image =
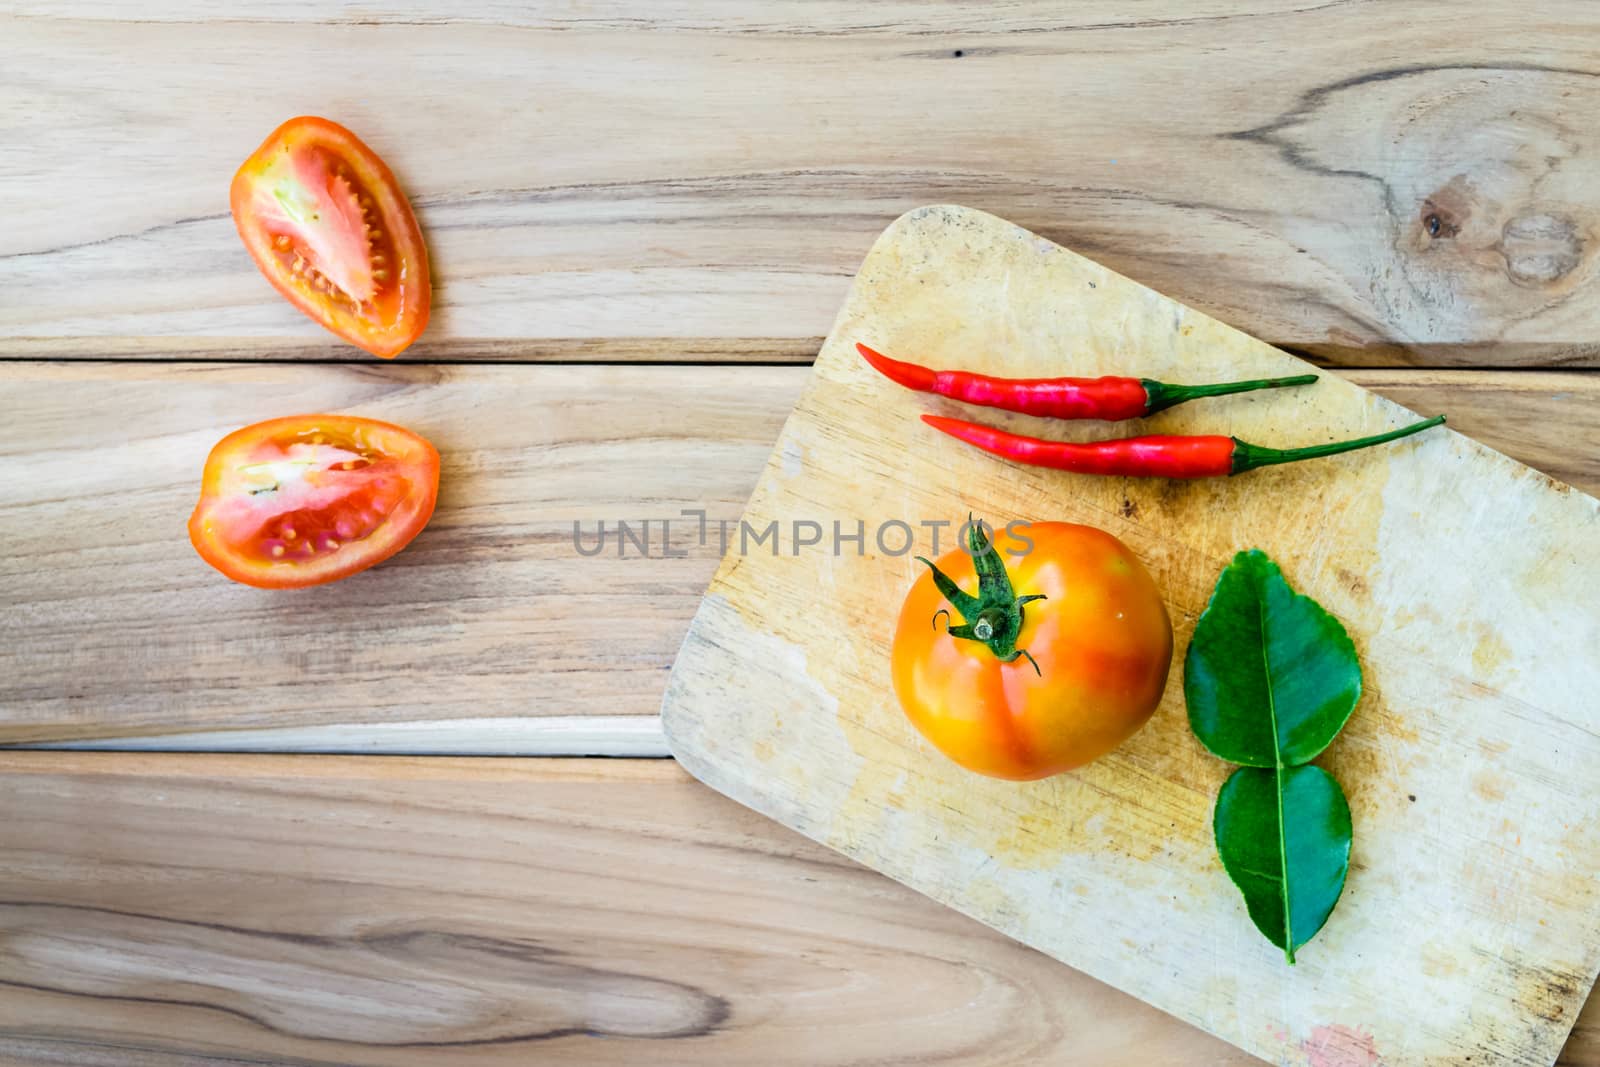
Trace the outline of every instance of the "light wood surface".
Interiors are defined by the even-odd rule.
[[[226,214],[230,174],[270,130],[293,113],[321,112],[347,123],[388,159],[415,201],[436,265],[435,323],[407,358],[523,358],[545,337],[819,338],[872,236],[903,211],[926,202],[957,201],[999,212],[1255,335],[1348,363],[1593,364],[1598,168],[1590,120],[1600,102],[1592,44],[1600,13],[1589,5],[1313,2],[1304,0],[974,5],[808,3],[476,4],[458,11],[420,0],[385,5],[177,0],[131,8],[108,0],[9,3],[0,73],[0,203],[0,353],[93,356],[100,352],[349,357],[271,291],[247,261]]]
[[[800,384],[793,370],[757,367],[694,370],[666,367],[441,367],[367,364],[326,366],[0,365],[0,605],[0,737],[15,741],[228,728],[550,715],[655,714],[667,667],[720,552],[714,535],[702,546],[687,508],[735,519]],[[198,560],[184,533],[205,455],[228,430],[266,417],[334,409],[392,420],[428,436],[444,455],[438,511],[425,533],[388,565],[330,586],[275,594],[235,585]],[[616,537],[617,521],[652,522],[651,558]],[[572,531],[593,552],[602,521],[611,538],[600,555],[580,556]],[[672,559],[664,556],[659,522],[672,521]]]
[[[717,1064],[742,1065],[1095,1063],[1246,1064],[1249,1059],[1175,1021],[890,882],[702,788],[670,762],[280,757],[156,757],[30,753],[0,756],[0,867],[7,871],[0,964],[0,1051],[10,1062],[135,1065],[233,1061],[312,1064]]]
[[[5,952],[0,957],[0,1054],[8,1063],[149,1067],[247,1062],[360,1065],[514,1064],[961,1065],[1240,1067],[1256,1061],[1166,1015],[937,905],[703,788],[670,762],[0,753],[0,869],[5,869]],[[1600,1004],[1581,1017],[1561,1062],[1569,1067],[1600,1066]]]
[[[700,546],[695,508],[715,519],[736,519],[809,372],[805,368],[401,366],[370,362],[356,365],[0,364],[0,740],[29,742],[243,730],[239,738],[178,739],[176,746],[256,747],[261,743],[349,750],[505,752],[506,720],[532,716],[655,715],[672,659],[720,555],[714,532]],[[207,450],[223,433],[257,419],[316,408],[351,411],[399,421],[429,435],[445,454],[440,508],[431,526],[406,552],[376,571],[322,589],[274,594],[232,585],[197,559],[183,533]],[[1600,378],[1580,372],[1441,372],[1351,371],[1351,379],[1425,412],[1447,411],[1455,427],[1584,490],[1600,490]],[[619,560],[614,535],[601,556],[579,557],[571,540],[574,520],[591,550],[598,521],[671,519],[673,558],[664,558],[658,525],[646,559],[631,542]],[[587,754],[606,737],[566,733],[572,754]],[[543,752],[541,731],[531,731],[523,754]],[[1214,408],[1208,418],[1230,420],[1233,409]]]
[[[1595,10],[1586,6],[1271,0],[959,4],[701,0],[350,4],[14,0],[0,17],[0,359],[72,361],[0,365],[0,740],[400,752],[655,752],[665,676],[717,554],[688,542],[686,559],[577,559],[569,523],[690,507],[736,516],[809,372],[757,365],[810,363],[874,234],[907,207],[953,199],[1003,213],[1243,329],[1333,364],[1479,368],[1358,372],[1350,377],[1589,492],[1600,491],[1600,379],[1486,368],[1600,366],[1595,330]],[[1141,1064],[1195,1067],[1253,1062],[1199,1031],[998,935],[712,794],[662,761],[157,756],[0,752],[0,1062],[79,1067],[212,1067],[219,1064]],[[446,448],[446,493],[431,531],[383,570],[303,597],[253,599],[200,566],[182,537],[203,454],[224,429],[305,404],[411,419]],[[416,202],[436,267],[436,318],[406,367],[381,366],[324,335],[276,298],[247,261],[226,216],[225,186],[238,162],[282,119],[306,111],[346,120],[387,157]],[[1579,1018],[1562,1063],[1600,1067],[1600,1007]],[[1351,1067],[1346,1044],[1307,1045],[1302,1067]],[[697,367],[463,367],[458,362],[702,365]]]
[[[1171,1067],[1255,1062],[1211,1037],[931,902],[703,788],[670,762],[0,753],[0,870],[5,870],[5,952],[0,957],[0,1054],[10,1063],[156,1067],[248,1061],[278,1064],[795,1064],[1148,1064]],[[1600,1018],[1592,1008],[1579,1023],[1562,1064],[1600,1065]]]
[[[1054,373],[1062,349],[1081,353],[1082,373],[1116,373],[1137,352],[1149,377],[1170,381],[1221,381],[1302,373],[1308,365],[995,217],[960,207],[912,211],[884,233],[865,262],[748,506],[743,526],[780,528],[778,547],[729,553],[699,608],[669,681],[662,714],[673,755],[709,785],[925,893],[1277,1064],[1301,1063],[1306,1044],[1338,1035],[1377,1061],[1413,1064],[1482,1060],[1540,1067],[1553,1062],[1600,966],[1600,847],[1592,768],[1600,759],[1600,606],[1592,596],[1600,547],[1600,502],[1445,429],[1370,452],[1195,482],[1089,477],[1004,463],[919,424],[919,411],[970,411],[890,384],[855,355],[856,339],[937,365],[1026,378]],[[1147,565],[1166,599],[1181,651],[1221,569],[1238,550],[1261,546],[1350,630],[1363,660],[1363,704],[1322,761],[1348,793],[1357,832],[1348,886],[1331,920],[1292,967],[1247,921],[1241,897],[1217,864],[1209,815],[1229,766],[1209,756],[1188,731],[1177,668],[1155,718],[1120,749],[1075,773],[1025,785],[979,778],[938,755],[910,726],[884,681],[895,608],[933,550],[926,521],[962,521],[971,512],[996,524],[1053,519],[1089,523],[1122,538]],[[1282,447],[1352,438],[1411,423],[1416,415],[1327,373],[1315,386],[1185,405],[1155,419],[1166,433],[1202,432],[1223,417],[1239,439]],[[901,522],[904,532],[869,552],[791,549],[788,529],[802,516],[826,529]],[[984,420],[1037,433],[1041,420],[987,412]],[[1104,437],[1102,425],[1052,426],[1051,437]]]

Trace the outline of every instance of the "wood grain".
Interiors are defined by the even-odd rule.
[[[483,720],[539,715],[653,715],[683,633],[720,555],[714,534],[703,547],[682,508],[703,508],[713,520],[736,519],[809,372],[805,368],[709,367],[261,366],[65,363],[0,365],[0,740],[21,741],[462,720],[447,742],[479,753],[505,752],[505,728]],[[227,583],[196,559],[183,532],[205,454],[222,433],[259,418],[315,409],[347,410],[394,419],[428,434],[444,452],[443,496],[433,526],[393,563],[349,581],[302,594],[257,592]],[[1600,375],[1577,372],[1362,371],[1351,378],[1426,413],[1448,410],[1453,426],[1587,491],[1600,491]],[[615,556],[615,520],[671,519],[675,559],[664,558],[657,524],[650,558]],[[382,729],[364,736],[338,731],[337,743],[407,750],[416,734]],[[572,548],[572,523],[580,521],[587,549],[601,519],[614,536],[604,555],[586,559]],[[605,739],[574,737],[572,753]],[[334,743],[328,736],[299,737],[313,747]]]
[[[538,357],[542,338],[815,338],[824,334],[859,260],[882,225],[919,203],[955,201],[1003,214],[1253,334],[1348,364],[1578,365],[1600,361],[1593,316],[1600,160],[1590,117],[1600,105],[1600,75],[1591,46],[1600,11],[1571,1],[1529,17],[1524,5],[1296,0],[985,5],[803,3],[481,4],[464,13],[421,0],[382,5],[163,3],[138,10],[98,0],[10,3],[0,25],[0,200],[9,205],[0,245],[0,353],[80,355],[214,349],[247,358],[350,356],[281,301],[250,267],[227,216],[225,189],[236,164],[286,116],[317,111],[348,122],[392,163],[415,201],[432,249],[438,286],[434,324],[413,359]]]
[[[7,871],[0,911],[0,1054],[9,1063],[117,1067],[192,1067],[229,1062],[362,1065],[506,1064],[955,1065],[1132,1063],[1200,1067],[1257,1062],[1185,1025],[1011,941],[719,797],[665,762],[0,753],[0,869]],[[1600,1067],[1600,1005],[1590,1005],[1560,1061],[1570,1067]]]
[[[8,872],[0,916],[0,1051],[8,1062],[137,1065],[237,1062],[362,1065],[509,1064],[962,1064],[1139,1062],[1242,1065],[1249,1060],[1199,1033],[818,847],[693,783],[670,762],[139,756],[0,755],[0,866]]]
[[[1600,837],[1589,765],[1600,761],[1600,606],[1592,597],[1600,548],[1600,503],[1445,428],[1367,453],[1194,482],[1084,476],[1002,462],[920,425],[918,412],[960,408],[889,384],[855,354],[854,339],[998,376],[1043,377],[1073,350],[1089,373],[1116,373],[1136,351],[1153,379],[1220,382],[1304,373],[1308,365],[993,216],[948,206],[911,211],[886,231],[867,258],[751,499],[741,527],[781,531],[782,550],[730,554],[717,571],[674,664],[661,710],[671,752],[703,782],[888,875],[1274,1063],[1299,1067],[1308,1047],[1341,1034],[1372,1063],[1425,1064],[1479,1061],[1549,1067],[1600,970]],[[1241,548],[1265,548],[1296,587],[1345,623],[1361,654],[1363,703],[1321,762],[1344,785],[1356,830],[1348,886],[1332,919],[1292,966],[1251,927],[1238,892],[1216,863],[1211,810],[1231,767],[1208,755],[1189,730],[1177,667],[1149,724],[1114,751],[1075,773],[1029,784],[983,779],[940,757],[908,722],[885,682],[893,606],[924,570],[914,554],[940,555],[930,522],[948,523],[944,552],[969,513],[998,525],[1051,519],[1090,524],[1121,538],[1151,572],[1183,649],[1222,569]],[[1159,417],[1168,433],[1203,433],[1221,420],[1246,442],[1343,441],[1416,421],[1409,411],[1325,373],[1313,387],[1183,406]],[[823,531],[865,522],[877,551],[789,551],[791,518],[802,514]],[[1051,589],[1017,638],[1023,648],[1076,618]],[[1030,664],[1002,669],[1013,708],[1038,702]],[[1080,441],[1105,435],[1103,426],[1053,425],[1049,436]],[[1041,420],[991,411],[983,420],[1036,434]],[[841,635],[836,620],[883,620]],[[1009,739],[1028,748],[1035,730],[1021,727]]]

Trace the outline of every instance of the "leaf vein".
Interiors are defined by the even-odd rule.
[[[1266,620],[1267,581],[1258,588],[1258,622],[1263,670],[1266,681],[1267,706],[1271,728],[1274,756],[1274,782],[1281,877],[1278,881],[1283,911],[1286,959],[1292,965],[1294,961],[1294,943],[1283,797],[1284,787],[1283,776],[1284,766],[1275,701],[1275,696]]]

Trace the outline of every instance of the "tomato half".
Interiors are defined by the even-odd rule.
[[[307,415],[268,420],[231,433],[212,449],[204,468],[200,501],[189,521],[190,539],[202,558],[231,579],[261,588],[296,588],[332,582],[375,565],[403,549],[429,521],[436,503],[440,463],[438,452],[421,436],[389,423],[351,416]]]
[[[945,755],[972,771],[1001,778],[1031,781],[1085,765],[1122,743],[1146,722],[1162,698],[1174,644],[1169,618],[1153,579],[1132,552],[1112,535],[1091,527],[1062,523],[1034,523],[994,537],[995,546],[975,556],[959,549],[936,560],[936,568],[958,588],[953,598],[940,591],[933,570],[921,575],[904,600],[892,646],[892,677],[898,699],[914,726]],[[1008,586],[1000,588],[992,573],[995,566]],[[1017,605],[1018,598],[1044,597]],[[978,569],[991,571],[980,583]]]
[[[235,173],[230,190],[231,212],[238,230],[255,263],[273,286],[302,312],[343,339],[381,357],[392,358],[421,336],[430,315],[431,291],[428,257],[411,207],[384,161],[347,129],[329,120],[308,116],[291,119],[275,130]]]

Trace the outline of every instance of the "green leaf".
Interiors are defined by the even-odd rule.
[[[1326,748],[1347,721],[1361,694],[1361,671],[1354,647],[1342,624],[1309,597],[1292,592],[1275,562],[1258,549],[1239,553],[1221,575],[1209,603],[1199,620],[1185,659],[1184,689],[1191,727],[1204,746],[1220,758],[1249,767],[1273,768],[1305,764]]]
[[[1337,780],[1316,766],[1300,766],[1270,770],[1240,767],[1221,788],[1214,813],[1214,835],[1223,866],[1243,894],[1251,919],[1264,936],[1284,950],[1289,964],[1295,961],[1294,953],[1322,928],[1343,890],[1352,842],[1351,812]]]
[[[1342,624],[1309,597],[1293,593],[1276,564],[1258,550],[1239,553],[1223,572],[1186,653],[1184,687],[1191,727],[1203,744],[1217,756],[1242,765],[1221,788],[1214,813],[1214,834],[1223,865],[1243,895],[1252,921],[1294,964],[1295,952],[1322,928],[1342,892],[1353,838],[1349,806],[1338,783],[1320,768],[1304,765],[1327,747],[1344,725],[1361,695],[1361,671],[1354,647]]]

